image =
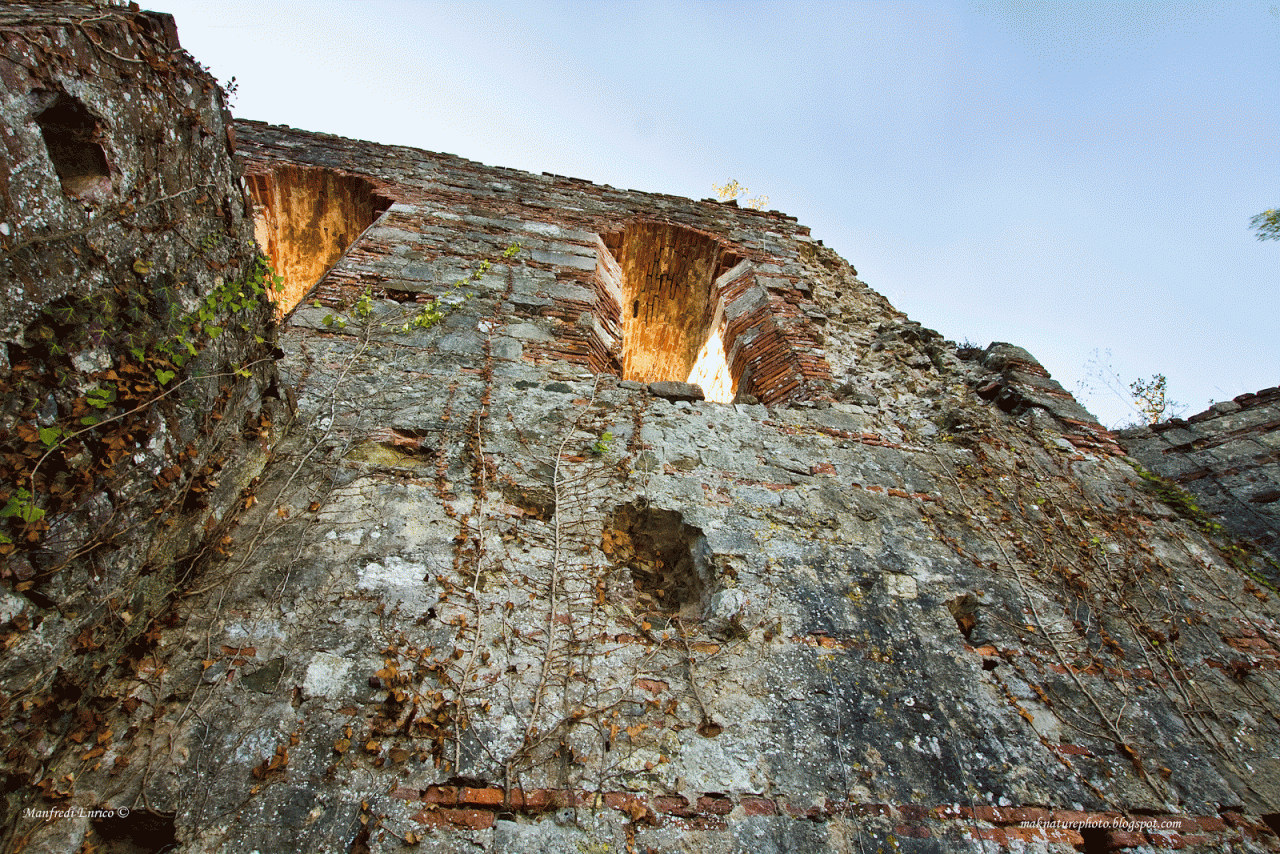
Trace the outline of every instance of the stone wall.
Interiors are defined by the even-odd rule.
[[[1280,583],[1280,390],[1274,387],[1215,404],[1209,409],[1191,417],[1123,431],[1121,439],[1130,453],[1152,472],[1169,479],[1193,495],[1200,506],[1221,521],[1241,541],[1271,556],[1267,574],[1272,584]]]
[[[326,272],[284,321],[278,384],[298,416],[237,502],[236,525],[220,531],[138,656],[125,655],[67,703],[68,747],[48,751],[38,781],[13,778],[11,802],[38,810],[14,816],[8,850],[77,851],[84,844],[189,852],[383,851],[725,852],[1275,850],[1280,796],[1280,603],[1251,576],[1262,564],[1183,513],[1025,350],[1006,344],[960,350],[895,310],[789,216],[486,166],[454,157],[241,121],[235,133],[249,175],[330,174],[294,187],[359,186],[388,204],[358,236],[280,248]],[[682,381],[692,343],[722,355],[734,402],[709,401]],[[628,353],[657,369],[674,341],[682,354],[675,375],[627,376]],[[52,807],[131,809],[130,818],[43,819]],[[328,210],[298,197],[293,210]]]
[[[74,776],[128,733],[106,722],[116,703],[104,686],[116,669],[143,670],[184,592],[200,587],[199,560],[217,549],[250,481],[261,468],[279,406],[262,398],[275,382],[268,278],[256,261],[249,207],[233,161],[230,117],[215,81],[181,50],[171,16],[66,2],[0,6],[0,517],[0,762],[6,850],[76,850],[88,820],[48,823],[63,843],[34,843],[27,834],[41,822],[21,821],[21,812],[34,804],[54,807],[84,796]]]

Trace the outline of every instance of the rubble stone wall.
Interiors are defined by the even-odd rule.
[[[101,653],[64,611],[11,593],[43,635],[14,630],[3,732],[13,750],[34,730],[47,734],[32,767],[10,770],[7,850],[236,852],[346,851],[929,852],[1171,850],[1276,851],[1280,791],[1280,604],[1228,536],[1189,517],[1025,351],[1007,343],[960,349],[897,311],[791,217],[483,165],[451,156],[239,121],[233,135],[251,177],[317,170],[390,203],[336,257],[280,329],[276,389],[297,417],[287,432],[235,415],[263,465],[190,560],[147,564],[185,579],[138,645]],[[736,402],[711,401],[678,377],[626,378],[630,232],[677,235],[644,274],[652,321],[694,339],[719,329]],[[45,672],[29,651],[56,626],[69,652],[46,646],[61,672],[96,672],[32,704],[46,715],[25,718],[19,675]],[[657,299],[670,277],[709,288],[706,300]],[[680,245],[705,262],[698,276],[681,276]],[[129,818],[58,814],[52,810],[130,809]],[[199,399],[174,408],[192,418],[208,411]],[[56,20],[27,38],[61,39]],[[102,605],[124,624],[119,597]]]
[[[5,850],[77,850],[89,820],[47,822],[66,843],[33,843],[23,810],[64,805],[76,797],[78,769],[101,767],[103,752],[130,735],[106,720],[119,701],[104,687],[116,668],[132,669],[153,654],[162,629],[179,621],[175,606],[185,592],[201,586],[197,568],[204,555],[216,551],[284,413],[276,400],[268,274],[257,262],[249,208],[232,155],[234,136],[219,86],[179,46],[172,17],[128,8],[69,3],[7,4],[0,8],[0,643],[0,795]]]
[[[1273,584],[1280,581],[1280,389],[1270,388],[1213,405],[1210,409],[1191,417],[1128,430],[1121,434],[1124,445],[1146,467],[1192,493],[1202,508],[1220,519],[1238,538],[1270,555],[1274,562],[1267,573]]]

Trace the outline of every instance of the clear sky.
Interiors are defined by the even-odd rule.
[[[236,76],[235,115],[358,138],[448,152],[485,163],[573,176],[621,187],[701,198],[732,177],[799,220],[856,266],[862,278],[910,316],[956,341],[1008,341],[1026,348],[1107,425],[1135,417],[1113,393],[1080,390],[1102,363],[1124,382],[1162,372],[1189,415],[1215,401],[1280,383],[1280,241],[1257,241],[1247,225],[1252,214],[1280,205],[1280,2],[993,2],[989,3],[623,2],[271,2],[256,0],[153,0],[151,7],[176,14],[183,45],[223,81]]]

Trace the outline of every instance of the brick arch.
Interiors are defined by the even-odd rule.
[[[616,231],[600,234],[594,280],[597,296],[589,361],[593,369],[638,381],[670,380],[694,382],[702,386],[709,399],[725,403],[747,393],[767,404],[824,397],[831,372],[809,321],[776,280],[760,274],[758,265],[730,244],[706,232],[664,221],[637,219]]]
[[[281,311],[290,311],[333,266],[360,236],[392,204],[366,179],[334,170],[277,164],[270,168],[246,169],[246,180],[254,205],[255,236],[260,248],[270,259],[274,269],[284,280]]]

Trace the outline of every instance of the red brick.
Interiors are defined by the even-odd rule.
[[[695,812],[691,809],[688,800],[682,796],[657,796],[652,799],[651,803],[654,810],[661,813],[683,817],[692,817]]]
[[[1180,843],[1177,847],[1203,846],[1208,844],[1213,841],[1213,837],[1205,835],[1189,835],[1180,835],[1179,839]]]
[[[1201,817],[1196,820],[1200,829],[1210,832],[1221,832],[1226,830],[1227,826],[1221,817]]]
[[[1050,817],[1050,812],[1046,809],[1030,807],[1031,808],[1015,808],[1010,810],[1010,821],[1027,823],[1048,821]]]
[[[904,824],[895,827],[894,832],[898,836],[906,838],[932,838],[932,833],[929,828],[922,825]]]
[[[1109,830],[1107,836],[1107,840],[1109,845],[1114,848],[1136,847],[1146,844],[1147,840],[1143,833],[1123,830]]]
[[[739,802],[747,816],[768,815],[774,815],[778,812],[776,804],[771,800],[759,797],[744,796],[739,799]]]
[[[856,804],[850,806],[846,811],[848,814],[858,816],[890,816],[892,809],[888,804]]]
[[[733,802],[729,799],[725,797],[714,797],[705,795],[698,798],[697,805],[697,809],[700,813],[716,815],[726,815],[732,811],[733,807]]]
[[[821,474],[832,475],[836,475],[836,470],[833,464],[829,463],[821,463],[810,466],[810,471],[811,475],[816,475]]]
[[[904,820],[916,822],[925,820],[929,814],[929,808],[921,805],[906,804],[897,806],[898,812]]]
[[[644,678],[637,678],[633,683],[638,687],[656,696],[669,688],[668,683],[663,681]]]

